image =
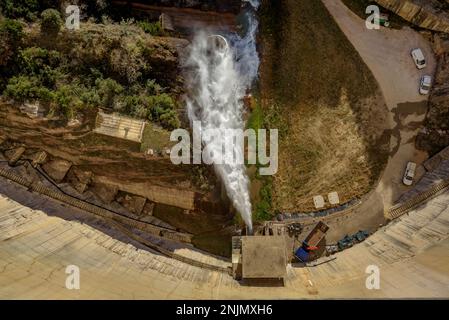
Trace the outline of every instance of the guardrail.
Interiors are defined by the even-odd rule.
[[[440,193],[445,190],[449,188],[449,179],[444,181],[433,186],[427,190],[421,193],[402,203],[399,203],[390,208],[386,211],[385,215],[387,219],[392,220],[397,218],[408,212],[424,202],[432,198]]]

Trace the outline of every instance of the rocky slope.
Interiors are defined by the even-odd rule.
[[[429,107],[424,129],[418,134],[417,141],[417,147],[427,151],[432,155],[438,152],[449,145],[449,39],[445,40],[435,34],[432,38],[435,51],[438,57],[438,65],[434,80],[433,89],[429,101]]]

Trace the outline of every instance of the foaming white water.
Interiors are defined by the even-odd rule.
[[[242,37],[235,34],[222,34],[226,41],[204,30],[199,32],[194,39],[190,47],[190,53],[185,65],[188,71],[187,80],[189,95],[186,100],[189,118],[191,122],[197,121],[201,123],[202,142],[207,145],[208,153],[211,158],[218,154],[223,154],[223,142],[203,134],[208,130],[219,130],[224,138],[226,129],[244,129],[245,124],[243,118],[244,107],[243,98],[257,76],[259,65],[259,59],[256,47],[256,35],[258,27],[255,11],[259,5],[258,0],[248,0],[252,8],[245,13],[247,18],[247,28],[246,35]],[[226,164],[214,164],[215,171],[222,181],[226,189],[227,194],[234,207],[241,215],[248,228],[252,232],[252,213],[249,189],[249,180],[246,174],[245,164],[224,162]],[[243,157],[244,149],[236,142],[232,147],[235,157]]]

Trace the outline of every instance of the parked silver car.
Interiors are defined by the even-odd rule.
[[[429,94],[431,88],[432,82],[432,77],[428,75],[425,75],[421,77],[419,92],[420,94],[425,95]]]
[[[406,168],[403,179],[403,183],[408,186],[412,185],[415,174],[416,168],[416,163],[412,162],[408,162]]]

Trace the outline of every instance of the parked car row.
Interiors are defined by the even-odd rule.
[[[417,165],[415,162],[408,162],[406,166],[402,181],[405,186],[412,186],[413,182]],[[411,56],[416,66],[420,70],[426,68],[427,64],[424,54],[420,48],[416,48],[411,51]],[[432,76],[428,75],[423,75],[420,80],[419,87],[419,93],[422,95],[426,95],[430,92],[432,85]]]
[[[416,48],[411,51],[411,55],[414,62],[417,68],[421,70],[422,69],[426,68],[427,65],[426,60],[422,51],[420,48]],[[432,84],[432,77],[428,75],[423,75],[421,78],[419,88],[419,93],[423,95],[425,95],[429,94]]]

